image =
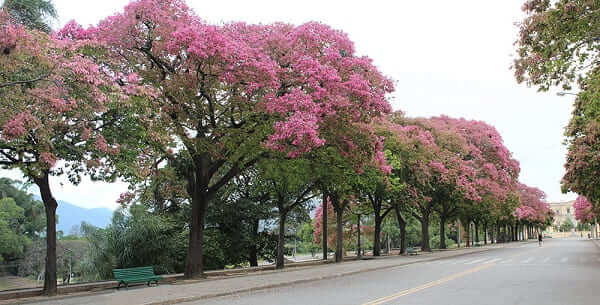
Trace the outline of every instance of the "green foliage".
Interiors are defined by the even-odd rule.
[[[117,265],[116,258],[114,254],[108,237],[110,232],[110,227],[106,229],[99,228],[82,222],[81,227],[82,234],[88,242],[88,251],[82,259],[81,266],[82,279],[87,280],[104,280],[112,278],[112,270]]]
[[[440,238],[439,231],[434,235],[430,238],[431,247],[435,249],[439,248],[440,246]],[[448,234],[446,234],[446,244],[448,248],[451,248],[456,246],[456,242],[452,239],[449,238]]]
[[[421,226],[417,219],[411,216],[409,217],[405,217],[406,222],[407,220],[406,231],[406,243],[407,247],[412,247],[420,245],[421,241]]]
[[[128,209],[128,213],[121,209],[115,212],[110,229],[109,239],[117,261],[117,268],[124,268],[144,266],[154,266],[157,273],[171,273],[182,270],[185,256],[184,247],[181,247],[179,225],[173,222],[169,218],[159,215],[153,214],[146,210],[144,206],[140,205],[134,205]]]
[[[0,200],[0,246],[0,262],[1,262],[7,259],[15,259],[22,256],[26,246],[30,241],[21,231],[21,225],[25,217],[24,214],[24,209],[18,206],[12,198],[4,198]]]
[[[31,29],[39,30],[48,33],[52,32],[50,22],[58,17],[55,7],[51,0],[5,0],[2,6],[3,9],[6,9],[15,20],[20,23]]]
[[[568,218],[560,225],[559,230],[562,232],[568,232],[574,229],[576,227],[570,218]]]
[[[591,229],[591,225],[588,223],[586,223],[578,222],[577,227],[577,231],[590,231]]]
[[[143,205],[134,205],[127,210],[119,209],[114,213],[111,225],[105,229],[101,229],[82,223],[83,236],[89,241],[89,251],[83,261],[82,273],[85,279],[108,279],[112,277],[111,270],[115,268],[125,268],[145,266],[153,266],[157,274],[182,272],[185,259],[185,254],[187,242],[187,232],[179,224],[168,217],[151,213]]]
[[[27,192],[28,184],[6,178],[0,178],[0,199],[8,197],[13,199],[17,205],[23,209],[24,217],[20,225],[19,232],[25,235],[30,239],[35,239],[39,238],[40,234],[44,232],[46,224],[44,206],[40,201],[34,200],[33,195]]]

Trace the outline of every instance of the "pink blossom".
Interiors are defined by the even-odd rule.
[[[95,142],[95,148],[102,152],[108,152],[108,145],[105,139],[102,135],[99,135]]]
[[[122,192],[116,202],[123,206],[126,205],[131,202],[135,199],[135,193],[129,192],[124,192],[123,194]]]
[[[140,78],[138,74],[134,72],[133,72],[127,75],[127,81],[132,84],[138,84],[140,80]]]
[[[27,132],[26,127],[30,125],[34,119],[30,112],[21,112],[5,123],[2,129],[2,137],[7,140],[10,140],[18,138],[22,136]]]
[[[54,167],[57,161],[57,157],[52,153],[48,152],[42,152],[40,155],[40,160],[42,164],[44,164],[45,167],[50,168]]]
[[[573,205],[575,211],[575,215],[576,219],[582,222],[587,223],[593,222],[596,219],[597,215],[592,204],[585,196],[578,196]]]

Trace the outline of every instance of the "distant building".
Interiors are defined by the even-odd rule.
[[[555,213],[554,219],[552,227],[547,229],[549,232],[557,231],[561,224],[565,222],[565,220],[570,219],[576,227],[578,223],[576,219],[575,220],[575,215],[573,206],[574,200],[570,201],[562,202],[549,203],[550,207]]]

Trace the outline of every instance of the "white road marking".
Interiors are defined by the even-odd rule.
[[[500,258],[496,258],[485,262],[486,264],[490,263],[494,263],[499,261],[502,259]]]
[[[564,263],[568,261],[568,258],[567,257],[563,257],[560,261],[562,263]]]
[[[507,259],[507,260],[500,262],[504,264],[510,263],[514,260],[512,259]]]
[[[525,260],[522,260],[521,263],[529,263],[535,259],[532,257],[529,258]]]
[[[544,259],[543,262],[544,263],[546,263],[551,259],[548,257]]]
[[[470,262],[464,264],[467,264],[465,265],[473,264],[486,260],[484,259],[478,259]]]

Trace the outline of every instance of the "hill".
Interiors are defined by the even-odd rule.
[[[74,226],[79,224],[84,221],[95,226],[104,228],[110,224],[113,213],[113,211],[107,208],[94,208],[90,209],[77,206],[66,201],[58,200],[58,204],[57,213],[58,217],[57,230],[62,230],[65,235],[69,234]],[[38,196],[34,196],[38,201],[42,199]]]

